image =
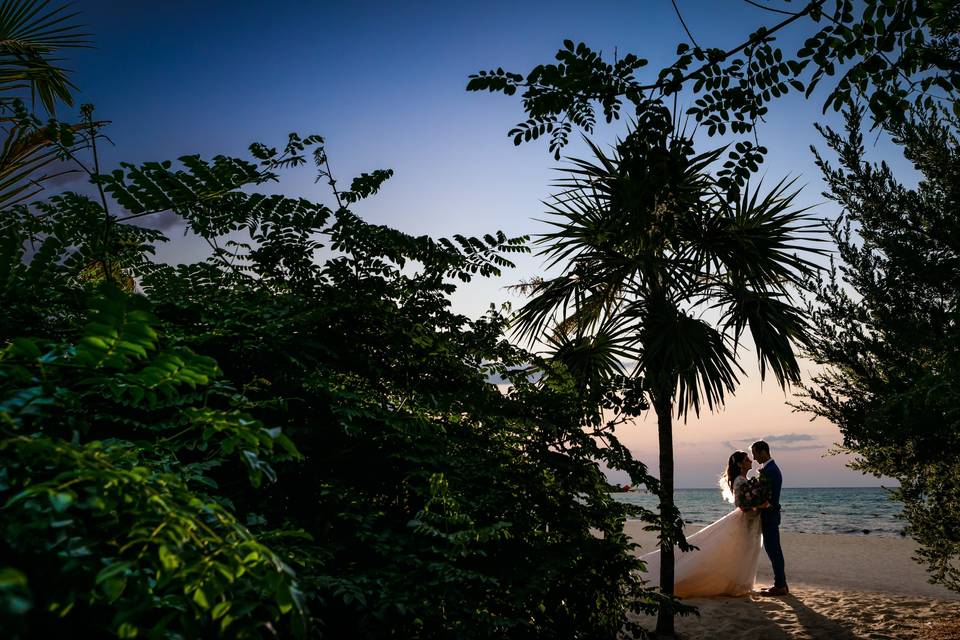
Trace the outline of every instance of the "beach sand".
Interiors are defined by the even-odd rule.
[[[780,599],[753,595],[741,598],[696,598],[685,601],[699,608],[701,615],[677,619],[676,627],[679,637],[691,640],[851,640],[855,639],[900,640],[931,638],[960,638],[960,594],[928,583],[925,569],[911,559],[917,546],[910,539],[861,536],[794,533],[782,530],[781,540],[786,562],[786,572],[791,594]],[[643,547],[637,553],[646,553],[656,548],[656,533],[643,531],[642,522],[627,522],[626,532]],[[772,585],[772,574],[765,554],[762,553],[756,588]],[[653,617],[639,617],[641,624],[650,631],[655,626]],[[957,636],[936,627],[942,623],[955,624]],[[692,527],[686,530],[688,535],[698,529]]]

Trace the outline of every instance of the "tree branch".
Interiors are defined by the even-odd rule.
[[[690,40],[692,44],[695,48],[700,49],[700,45],[696,41],[685,22],[683,17],[678,7],[676,0],[671,0],[673,7],[678,18],[683,28]]]
[[[772,7],[768,7],[761,4],[752,0],[744,0],[746,3],[759,8],[766,11],[792,16],[799,15],[798,13]]]

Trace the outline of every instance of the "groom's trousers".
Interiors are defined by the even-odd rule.
[[[787,587],[784,565],[784,558],[780,543],[779,528],[781,517],[780,510],[775,508],[761,510],[761,525],[763,540],[763,546],[771,562],[774,575],[774,587]]]

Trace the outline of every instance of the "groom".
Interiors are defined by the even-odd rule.
[[[761,510],[761,525],[764,548],[771,562],[774,575],[774,587],[762,589],[759,594],[766,596],[781,596],[789,593],[784,570],[784,559],[780,543],[779,528],[781,516],[780,511],[780,497],[782,485],[782,475],[775,462],[771,459],[769,446],[765,441],[759,440],[750,447],[755,460],[760,464],[759,470],[760,476],[768,482],[771,488],[771,496],[769,502],[769,506]]]

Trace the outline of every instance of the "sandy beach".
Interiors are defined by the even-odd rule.
[[[939,586],[929,584],[923,567],[910,559],[917,545],[908,539],[783,532],[781,536],[791,594],[781,598],[770,598],[753,595],[741,598],[698,598],[687,601],[700,609],[701,616],[678,619],[677,630],[681,637],[691,640],[785,640],[789,639],[816,640],[903,640],[917,638],[960,638],[960,595]],[[642,546],[639,555],[656,548],[656,535],[642,530],[642,523],[627,522],[627,533]],[[766,556],[762,555],[757,580],[757,588],[772,585],[772,574]],[[958,635],[945,635],[943,629],[934,629],[939,624],[949,620],[957,621]],[[639,618],[646,628],[653,629],[654,618]],[[697,527],[687,529],[688,535],[696,531]]]

